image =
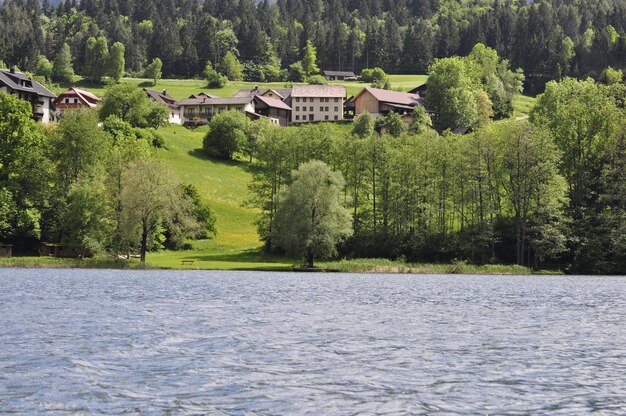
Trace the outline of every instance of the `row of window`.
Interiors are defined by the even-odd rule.
[[[319,111],[322,112],[330,112],[329,107],[319,107]],[[295,109],[296,113],[300,111],[300,107],[296,105]],[[310,109],[308,111],[314,111],[314,107],[312,105],[311,107],[307,107]],[[334,107],[334,111],[337,112],[339,111],[339,107]],[[307,111],[307,108],[306,106],[304,107],[302,107],[302,111]]]
[[[295,117],[295,121],[315,121],[315,118],[313,114],[310,114],[308,120],[307,119],[307,115],[301,115],[303,116],[297,115]],[[329,121],[330,119],[329,115],[325,115],[324,118],[325,121]],[[334,118],[335,122],[339,120],[339,116],[335,114]]]
[[[299,98],[301,97],[295,97],[295,102],[300,102],[300,100],[302,100],[301,102],[308,102],[306,101],[313,103],[315,102],[315,98],[311,97],[309,98],[305,97]],[[319,102],[330,102],[330,98],[328,97],[323,97],[322,99],[321,97]],[[334,102],[337,103],[339,102],[339,98],[334,98]]]

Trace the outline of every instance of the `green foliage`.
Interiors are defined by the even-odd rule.
[[[11,95],[0,93],[0,240],[5,240],[13,238],[39,238],[41,231],[41,214],[50,191],[45,178],[50,174],[51,167],[44,155],[44,139],[32,118],[32,111],[29,103]]]
[[[205,69],[204,74],[207,80],[209,88],[222,88],[226,85],[228,81],[227,77],[220,74],[214,69],[212,63],[209,61],[207,61]]]
[[[386,89],[391,89],[390,81],[388,76],[382,68],[377,67],[373,69],[364,69],[361,73],[361,81],[366,83],[370,83],[373,88]]]
[[[162,72],[162,62],[160,58],[156,58],[145,68],[145,76],[148,78],[153,80],[153,85],[157,85],[156,84],[160,78],[161,80]]]
[[[621,84],[624,78],[623,73],[620,69],[615,69],[609,66],[601,73],[600,81],[607,85]]]
[[[309,78],[310,76],[315,75],[320,71],[317,65],[317,50],[311,41],[307,40],[302,61],[302,67],[304,71],[305,78]]]
[[[193,211],[192,213],[200,226],[197,233],[194,237],[197,238],[206,239],[211,238],[217,234],[217,229],[216,225],[217,219],[214,212],[207,203],[203,201],[196,187],[190,184],[182,186],[183,195],[191,201],[193,207]]]
[[[132,246],[140,248],[141,264],[145,263],[146,255],[150,244],[164,227],[168,229],[171,239],[179,241],[187,235],[195,235],[199,233],[200,226],[196,220],[192,201],[184,195],[180,186],[163,166],[157,162],[148,160],[134,162],[121,172],[121,190],[119,197],[120,217],[119,215],[120,230],[123,234],[122,239]]]
[[[117,84],[108,88],[106,93],[99,106],[99,115],[101,120],[106,120],[109,116],[114,115],[134,127],[148,127],[157,128],[167,124],[169,111],[164,105],[156,103],[150,100],[142,89],[129,84]]]
[[[45,56],[41,55],[33,72],[34,75],[42,77],[49,82],[52,78],[53,69],[53,65]],[[4,68],[4,67],[0,65],[0,68]]]
[[[376,121],[376,126],[381,132],[381,134],[388,134],[394,137],[399,137],[403,134],[408,130],[407,126],[404,122],[399,114],[394,112],[389,113],[380,117]]]
[[[226,77],[230,81],[239,81],[243,79],[243,65],[239,61],[233,52],[229,51],[223,58],[221,63],[219,67],[221,71]]]
[[[434,124],[439,130],[452,129],[458,127],[475,126],[478,122],[478,111],[474,93],[477,86],[477,81],[462,58],[454,57],[450,58],[437,59],[431,67],[429,72],[428,85],[426,100],[428,108],[438,114]]]
[[[288,80],[292,82],[302,82],[304,81],[306,77],[306,73],[303,66],[301,61],[293,63],[289,67],[289,71]]]
[[[217,114],[211,119],[210,128],[205,137],[203,143],[203,150],[212,156],[224,159],[232,159],[235,153],[241,149],[243,143],[247,141],[250,121],[241,111],[229,111],[228,112]]]
[[[423,134],[432,128],[432,121],[430,117],[426,112],[425,108],[421,105],[417,105],[414,109],[411,115],[412,119],[409,128],[409,132],[417,134]]]
[[[372,136],[374,133],[374,129],[375,125],[372,116],[368,112],[364,112],[355,118],[353,126],[352,133],[360,138],[366,138]]]
[[[52,70],[52,80],[59,82],[72,82],[74,75],[74,71],[72,65],[72,59],[70,51],[70,48],[67,43],[64,43],[55,58]]]
[[[107,72],[108,76],[112,78],[118,84],[124,74],[125,66],[125,60],[124,56],[125,52],[125,48],[123,44],[119,42],[115,42],[111,47],[108,60],[107,66],[108,70]]]
[[[87,38],[85,57],[85,61],[83,69],[83,75],[91,81],[99,83],[107,73],[110,67],[108,42],[106,38],[102,36],[97,38],[91,37]]]
[[[311,85],[326,85],[327,83],[327,81],[323,76],[319,75],[313,75],[307,79],[307,83]]]
[[[284,193],[277,212],[276,231],[276,242],[288,252],[305,257],[307,267],[314,267],[314,258],[327,257],[336,254],[336,245],[349,237],[352,233],[350,216],[347,211],[342,205],[342,195],[345,182],[341,173],[332,171],[325,163],[318,161],[311,161],[301,165],[292,175],[293,181]]]

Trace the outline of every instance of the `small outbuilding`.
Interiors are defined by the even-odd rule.
[[[14,246],[7,244],[1,244],[0,242],[0,258],[8,258],[12,257],[12,247]]]
[[[323,70],[324,77],[328,80],[335,81],[356,81],[357,79],[355,73],[350,71],[339,71]]]

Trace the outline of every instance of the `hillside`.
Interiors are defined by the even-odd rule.
[[[178,126],[172,126],[159,130],[167,142],[167,150],[159,150],[159,156],[170,170],[182,183],[194,185],[216,213],[218,234],[213,240],[193,241],[194,251],[187,251],[150,253],[148,260],[150,264],[161,267],[182,268],[181,259],[194,260],[193,268],[212,269],[267,269],[286,268],[293,265],[289,260],[265,258],[259,254],[260,243],[254,223],[256,216],[255,210],[245,206],[248,195],[247,186],[251,178],[248,162],[226,162],[213,160],[206,157],[202,151],[202,140],[207,129],[201,128],[193,130]]]

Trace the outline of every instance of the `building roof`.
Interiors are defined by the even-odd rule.
[[[252,89],[242,89],[235,93],[232,97],[253,97],[258,96],[265,95],[269,92],[273,92],[277,95],[284,99],[291,95],[292,91],[292,88],[282,88],[260,89],[256,87]]]
[[[205,96],[194,96],[180,101],[179,106],[201,105],[246,105],[252,102],[252,97],[237,97],[225,98],[210,96],[208,94]]]
[[[73,96],[78,97],[83,104],[93,108],[95,107],[100,100],[96,95],[90,92],[73,87],[72,87],[67,90],[59,95],[55,100],[55,104],[60,103],[62,98],[66,96]]]
[[[327,76],[335,76],[350,77],[354,77],[356,76],[354,72],[350,71],[336,71],[324,70],[323,73]]]
[[[166,105],[171,108],[178,108],[178,103],[173,97],[169,96],[165,90],[161,92],[155,90],[144,88],[144,90],[150,98],[156,102]]]
[[[395,91],[366,87],[355,97],[355,101],[366,91],[373,95],[380,102],[394,106],[409,106],[413,107],[418,104],[423,105],[423,99],[417,94],[413,94]]]
[[[408,91],[410,93],[423,95],[426,92],[427,88],[427,83],[425,83]]]
[[[40,96],[52,98],[56,98],[56,95],[38,82],[29,78],[24,74],[10,70],[2,69],[4,70],[0,70],[0,82],[13,90],[32,93]]]
[[[259,95],[259,96],[254,97],[257,99],[261,101],[269,107],[281,109],[286,110],[291,112],[292,108],[282,101],[275,99],[276,98],[267,97]]]
[[[332,85],[294,85],[292,91],[292,97],[334,97],[345,98],[347,94],[346,87],[342,86]]]

